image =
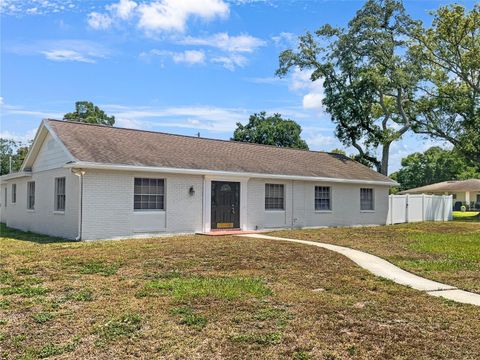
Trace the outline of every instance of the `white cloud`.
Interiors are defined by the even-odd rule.
[[[106,48],[99,44],[91,41],[81,40],[57,40],[55,41],[42,41],[26,44],[21,44],[7,48],[7,51],[13,53],[21,55],[36,55],[40,54],[49,60],[56,61],[72,61],[90,63],[95,63],[97,59],[105,58],[110,55],[110,51]]]
[[[96,12],[91,12],[88,16],[87,22],[90,27],[97,30],[104,30],[109,28],[112,24],[112,19],[109,15],[103,14]]]
[[[179,63],[196,64],[200,64],[204,63],[205,59],[205,54],[203,51],[191,50],[186,50],[186,51],[178,53],[173,53],[172,57],[174,61],[174,62]]]
[[[231,133],[235,128],[236,123],[242,121],[246,121],[251,111],[240,108],[226,108],[210,106],[188,106],[166,107],[127,107],[108,104],[100,107],[116,117],[118,125],[136,128],[151,129],[158,129],[156,130],[175,128],[191,129],[192,131],[205,130],[221,133]]]
[[[105,6],[105,13],[91,12],[88,16],[88,25],[97,30],[107,29],[113,24],[128,20],[135,18],[136,26],[150,35],[160,32],[184,32],[190,19],[195,18],[207,21],[228,16],[229,12],[229,5],[222,0],[162,0],[146,1],[139,3],[129,0],[119,0],[118,2]]]
[[[248,60],[242,55],[237,54],[233,54],[231,55],[223,56],[219,56],[212,58],[211,62],[221,64],[223,67],[231,71],[234,71],[236,67],[243,67],[247,64]]]
[[[27,15],[34,16],[44,15],[75,10],[77,9],[75,3],[79,0],[0,0],[0,11],[2,15],[17,16],[23,16]]]
[[[111,11],[114,15],[121,19],[126,20],[132,17],[134,11],[138,4],[136,2],[129,0],[120,0],[118,3],[107,6],[107,9]]]
[[[322,102],[324,98],[324,94],[323,83],[321,79],[314,81],[311,80],[311,71],[302,71],[297,68],[296,67],[291,76],[290,81],[291,79],[290,88],[291,90],[300,92],[304,93],[302,101],[303,108],[306,109],[323,110]]]
[[[296,46],[297,42],[298,36],[292,33],[288,32],[282,32],[277,35],[273,36],[272,39],[275,45],[276,46],[282,48],[292,48]]]
[[[42,50],[42,54],[44,54],[47,59],[54,61],[76,61],[81,62],[92,63],[96,62],[93,59],[86,57],[80,53],[72,50],[62,49],[57,49],[59,50],[43,51]]]
[[[35,136],[37,130],[38,129],[34,128],[26,132],[27,133],[20,134],[16,132],[4,131],[0,131],[0,138],[4,139],[8,139],[23,143],[24,144],[28,144]]]
[[[206,57],[204,51],[194,50],[186,50],[182,52],[177,52],[155,49],[149,50],[151,51],[141,53],[139,57],[146,59],[150,58],[152,56],[157,56],[163,58],[170,58],[176,63],[184,63],[189,65],[200,64],[204,63]]]
[[[229,13],[229,7],[223,0],[205,0],[201,1],[195,0],[160,0],[142,4],[138,8],[140,18],[138,24],[139,27],[149,32],[168,31],[185,32],[187,22],[192,16],[204,20],[210,20],[216,17],[226,17]]]
[[[252,52],[259,47],[265,45],[265,41],[261,39],[245,34],[243,34],[236,36],[231,36],[227,33],[218,33],[213,35],[205,37],[187,37],[181,40],[180,43],[188,45],[198,45],[214,47],[227,52]]]

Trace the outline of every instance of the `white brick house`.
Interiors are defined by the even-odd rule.
[[[276,228],[386,224],[389,187],[397,183],[342,155],[160,133],[54,120],[43,120],[20,172],[1,176],[1,221],[13,228],[80,240],[123,237],[150,234],[207,232],[218,229],[235,229],[248,230]]]

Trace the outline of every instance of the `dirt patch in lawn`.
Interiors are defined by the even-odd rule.
[[[150,358],[185,359],[250,359],[254,358],[293,359],[397,359],[402,358],[475,359],[480,351],[480,322],[471,320],[480,318],[480,308],[446,301],[376,278],[336,253],[302,245],[236,237],[219,237],[186,236],[182,237],[85,243],[32,242],[7,238],[0,238],[0,359],[29,359],[54,357],[74,359]]]

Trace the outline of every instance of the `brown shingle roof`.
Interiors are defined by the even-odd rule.
[[[55,120],[47,120],[48,125],[58,136],[70,152],[78,161],[98,163],[191,169],[296,176],[321,177],[358,180],[394,182],[388,178],[342,155],[320,152],[292,149],[230,141],[201,138],[155,132]]]
[[[480,179],[468,179],[470,180],[456,181],[448,181],[442,182],[402,191],[402,193],[417,193],[440,192],[444,192],[467,191],[480,191]]]

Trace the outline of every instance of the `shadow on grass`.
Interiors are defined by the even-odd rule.
[[[39,244],[62,243],[68,242],[72,242],[72,240],[57,237],[53,237],[46,235],[38,234],[30,232],[26,232],[10,228],[7,227],[4,223],[0,223],[0,238],[8,238],[22,241],[26,241],[33,242]]]

